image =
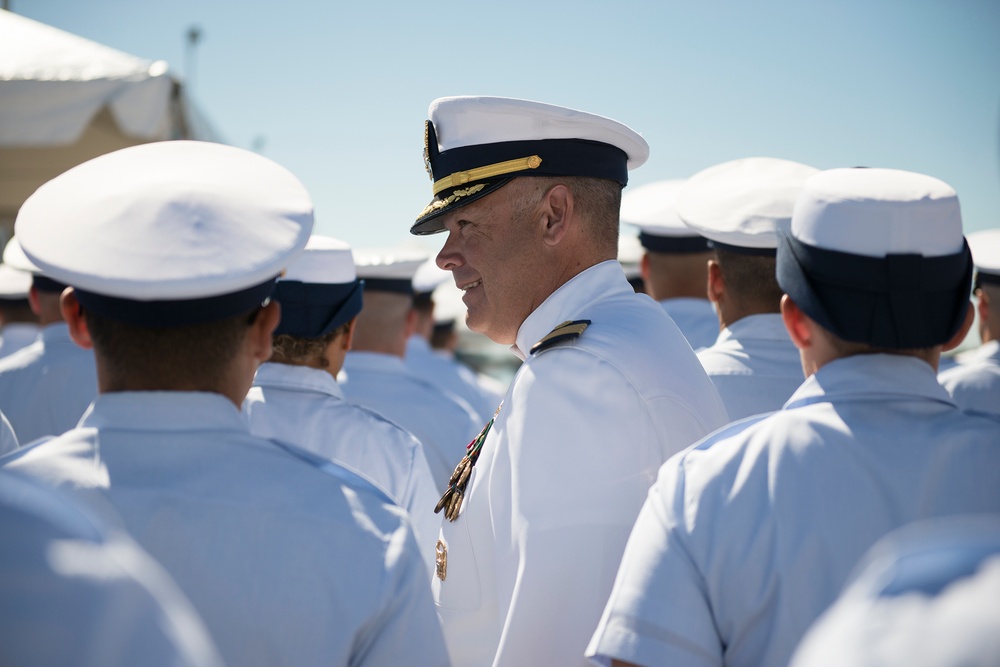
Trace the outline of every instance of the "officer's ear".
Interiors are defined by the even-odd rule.
[[[801,350],[807,349],[813,345],[813,332],[809,318],[803,313],[786,293],[781,299],[780,308],[783,322],[793,343]]]
[[[723,300],[725,292],[725,280],[719,264],[715,259],[706,260],[708,264],[707,283],[707,298],[714,303],[719,303]]]
[[[72,287],[67,287],[60,297],[60,309],[64,320],[68,326],[71,339],[79,346],[85,349],[93,349],[93,344],[82,306],[79,302]]]
[[[574,209],[574,199],[569,187],[563,184],[556,184],[547,190],[542,198],[540,214],[543,218],[545,227],[543,233],[543,239],[547,246],[553,247],[559,244],[568,232]]]

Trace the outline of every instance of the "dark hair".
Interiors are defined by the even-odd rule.
[[[745,254],[717,248],[716,257],[728,293],[741,309],[761,313],[780,313],[780,303],[783,292],[776,280],[776,257]]]
[[[329,361],[324,354],[329,344],[339,336],[346,333],[351,325],[352,320],[341,325],[327,334],[318,338],[301,338],[285,334],[276,335],[273,337],[274,361],[281,363],[298,364],[304,364],[316,360],[321,368],[329,367]]]
[[[107,318],[84,309],[84,315],[96,353],[100,356],[102,368],[109,374],[111,383],[116,384],[127,378],[134,384],[138,378],[141,385],[151,388],[184,385],[209,387],[217,385],[225,376],[259,309],[253,312],[209,322],[177,327],[160,328],[142,327]]]

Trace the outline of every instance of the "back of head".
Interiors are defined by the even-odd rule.
[[[364,305],[358,317],[353,348],[358,351],[377,352],[401,357],[405,355],[406,341],[412,332],[413,316],[414,277],[427,258],[423,253],[397,249],[393,250],[370,250],[360,251],[355,254],[355,263],[358,276],[364,280]]]
[[[672,298],[706,298],[707,262],[712,256],[709,240],[684,224],[677,214],[675,207],[677,194],[683,184],[684,180],[664,180],[647,184],[625,193],[622,200],[621,223],[637,226],[639,230],[638,240],[645,252],[645,279],[647,293],[657,300]]]
[[[807,180],[796,203],[789,233],[781,235],[777,259],[778,283],[800,310],[836,338],[855,349],[859,346],[889,351],[919,350],[939,346],[952,339],[964,324],[972,275],[971,254],[963,236],[959,203],[953,188],[930,176],[897,170],[855,168],[824,171]]]
[[[788,228],[796,199],[804,182],[819,171],[813,167],[789,160],[766,157],[753,157],[733,160],[710,167],[690,177],[676,193],[676,212],[684,224],[710,240],[723,277],[728,317],[730,322],[747,315],[778,312],[782,293],[775,278],[775,260],[779,230]]]

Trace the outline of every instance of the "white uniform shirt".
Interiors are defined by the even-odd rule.
[[[405,360],[406,367],[415,375],[454,395],[458,396],[467,402],[476,412],[481,423],[485,424],[493,415],[504,394],[494,394],[485,390],[479,382],[475,373],[452,356],[432,349],[427,340],[415,334],[408,339]]]
[[[429,469],[421,443],[412,435],[368,409],[346,403],[338,383],[327,371],[278,363],[265,363],[258,370],[242,409],[252,434],[299,447],[340,464],[374,483],[409,513],[420,550],[429,568],[433,568],[435,543],[439,531],[440,517],[432,512],[440,494]]]
[[[587,652],[607,665],[611,657],[640,665],[741,666],[785,665],[806,629],[836,597],[854,566],[871,545],[892,529],[921,518],[968,513],[1000,512],[1000,423],[961,412],[938,383],[931,365],[913,357],[869,354],[832,361],[804,382],[780,412],[731,424],[665,464],[637,520],[604,615]]]
[[[55,667],[65,665],[80,667],[218,667],[223,664],[200,618],[164,570],[125,534],[115,531],[57,491],[28,478],[0,470],[0,526],[4,526],[0,549],[0,664],[27,667]]]
[[[714,345],[696,354],[718,390],[731,421],[762,413],[779,410],[805,379],[798,349],[793,344],[779,314],[757,314],[741,318],[721,331]]]
[[[465,447],[478,434],[484,424],[469,405],[459,398],[444,392],[427,381],[415,376],[407,370],[401,358],[386,354],[352,351],[347,354],[343,370],[347,380],[340,381],[347,402],[372,409],[416,436],[424,444],[424,452],[439,492],[443,492],[456,465],[465,453]]]
[[[4,358],[17,351],[35,342],[38,337],[40,329],[38,325],[27,323],[13,323],[3,326],[0,330],[0,358]]]
[[[610,589],[627,536],[661,462],[727,421],[717,393],[677,327],[649,297],[634,293],[617,261],[608,261],[584,271],[554,292],[521,324],[513,351],[525,360],[514,378],[473,471],[461,513],[455,522],[443,521],[442,539],[447,549],[447,578],[432,581],[452,661],[457,666],[579,665]],[[592,320],[582,335],[531,355],[532,346],[565,320]]]
[[[20,443],[26,444],[41,437],[61,434],[75,426],[97,394],[96,366],[93,352],[77,346],[70,338],[67,324],[60,322],[43,327],[37,341],[0,361],[0,410],[9,420]]]
[[[444,665],[447,661],[427,582],[427,575],[404,512],[373,486],[343,468],[304,452],[295,455],[273,442],[251,436],[236,407],[222,395],[196,392],[125,392],[100,395],[77,429],[4,458],[4,465],[73,489],[84,499],[94,493],[111,501],[135,540],[165,567],[200,613],[228,665]]]
[[[9,421],[6,416],[0,413],[0,456],[18,449],[19,445],[17,438]]]
[[[960,364],[940,373],[938,377],[941,383],[960,407],[969,410],[996,415],[1000,415],[1000,340],[992,340],[982,345],[973,360]]]
[[[712,346],[716,341],[720,331],[719,319],[709,299],[691,298],[673,298],[659,301],[665,311],[674,321],[694,351]]]

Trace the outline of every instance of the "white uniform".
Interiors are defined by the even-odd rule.
[[[1000,340],[992,340],[982,345],[974,360],[960,364],[940,373],[938,379],[959,406],[968,410],[996,415],[1000,415]]]
[[[407,342],[406,356],[404,360],[407,367],[413,374],[466,401],[476,412],[481,423],[485,424],[493,415],[504,394],[494,394],[484,389],[479,382],[474,372],[453,357],[432,349],[427,340],[418,335],[412,335]]]
[[[440,496],[432,477],[421,444],[415,437],[370,410],[347,403],[336,380],[327,371],[278,363],[265,363],[258,370],[242,409],[252,434],[299,447],[344,466],[371,481],[409,513],[420,550],[429,568],[433,568],[435,543],[441,519],[432,512]]]
[[[18,449],[19,443],[9,421],[6,416],[0,413],[0,456]]]
[[[100,395],[77,429],[5,458],[5,466],[69,487],[85,498],[93,493],[108,498],[122,517],[126,528],[167,570],[197,608],[228,665],[446,665],[447,659],[428,589],[426,573],[404,513],[372,485],[334,463],[322,463],[306,452],[294,455],[274,443],[251,436],[236,407],[220,394],[191,392],[124,392]]]
[[[22,323],[12,323],[4,326],[0,331],[0,358],[4,358],[35,342],[39,334],[40,328],[36,324]]]
[[[713,346],[719,334],[720,328],[718,317],[709,299],[687,298],[674,298],[660,301],[661,306],[673,320],[694,351]]]
[[[582,665],[583,653],[610,589],[625,542],[649,485],[664,460],[727,421],[717,393],[679,331],[648,296],[633,293],[618,262],[608,261],[582,272],[550,295],[520,326],[513,351],[524,360],[511,385],[473,471],[461,513],[455,522],[443,521],[442,541],[447,549],[446,579],[434,578],[433,586],[453,663],[460,666]],[[531,355],[532,346],[565,320],[591,320],[582,335]]]
[[[845,665],[863,665],[867,667],[996,667],[1000,653],[1000,516],[960,517],[914,523],[884,537],[869,553],[852,582],[809,631],[793,657],[792,667],[841,667]]]
[[[123,533],[114,531],[57,491],[10,472],[0,472],[0,523],[5,537],[0,542],[0,664],[24,667],[55,667],[65,665],[85,667],[220,667],[222,663],[198,615],[160,566]]]
[[[721,331],[714,345],[697,353],[699,359],[718,390],[731,421],[779,409],[805,379],[798,350],[791,341],[779,314],[757,314],[743,317]]]
[[[20,443],[26,444],[40,437],[60,434],[74,427],[97,394],[96,366],[93,352],[79,347],[70,338],[67,324],[60,322],[43,327],[37,341],[8,357],[0,361],[0,409],[9,420]]]
[[[587,652],[605,664],[612,658],[643,665],[785,665],[806,629],[837,596],[853,567],[874,542],[896,527],[921,518],[968,513],[1000,512],[1000,423],[961,412],[941,388],[930,365],[910,356],[866,354],[833,361],[808,378],[780,412],[739,422],[715,434],[665,464],[636,523],[604,615]]]
[[[401,358],[386,354],[352,351],[347,354],[343,370],[347,380],[341,383],[347,401],[374,410],[415,435],[423,444],[426,457],[439,492],[443,492],[456,465],[464,454],[466,445],[474,438],[484,425],[470,406],[459,398],[444,392],[428,382],[415,376],[407,370]]]

